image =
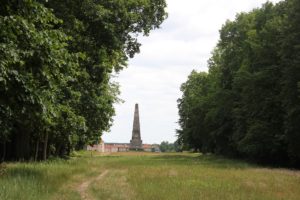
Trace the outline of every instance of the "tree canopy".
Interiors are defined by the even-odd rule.
[[[185,148],[254,160],[259,162],[279,165],[300,166],[300,95],[299,91],[300,75],[300,2],[296,0],[285,0],[274,5],[269,2],[251,12],[238,14],[234,21],[227,21],[220,31],[220,39],[208,63],[209,67],[208,73],[193,71],[181,88],[183,95],[178,101],[180,119],[179,124],[181,128],[177,131],[178,135],[178,140]]]
[[[1,159],[27,160],[32,159],[45,159],[51,155],[58,156],[68,155],[73,148],[81,148],[85,145],[96,142],[104,131],[108,131],[112,123],[112,118],[115,113],[113,104],[119,101],[118,96],[118,84],[111,81],[112,73],[120,71],[125,67],[128,60],[138,53],[140,45],[137,39],[138,35],[142,34],[146,36],[154,29],[159,27],[167,15],[165,11],[166,4],[164,0],[68,0],[64,1],[56,0],[2,0],[0,10],[0,148]]]

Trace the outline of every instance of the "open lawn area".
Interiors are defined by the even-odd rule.
[[[16,199],[20,200],[63,199],[99,199],[104,200],[108,199],[115,200],[121,199],[154,200],[192,199],[211,200],[221,199],[226,200],[236,199],[257,200],[300,200],[300,171],[293,170],[264,168],[239,161],[230,160],[210,155],[204,155],[188,153],[124,153],[102,154],[94,152],[92,158],[90,152],[81,152],[67,160],[55,160],[37,163],[8,163],[0,167],[0,200]]]

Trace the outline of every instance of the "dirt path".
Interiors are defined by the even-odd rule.
[[[90,184],[95,181],[99,181],[105,176],[106,176],[109,171],[110,170],[105,170],[105,171],[100,174],[100,175],[93,179],[88,180],[80,184],[78,188],[77,189],[77,190],[80,194],[82,200],[93,200],[93,198],[88,195],[87,190]]]

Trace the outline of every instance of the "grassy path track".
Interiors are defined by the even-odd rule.
[[[99,175],[99,176],[94,179],[91,179],[87,180],[80,184],[77,190],[79,193],[81,197],[81,199],[86,200],[91,200],[95,199],[89,196],[91,195],[88,195],[87,190],[91,183],[97,181],[97,182],[101,180],[109,171],[110,170],[106,170]]]
[[[153,200],[225,200],[300,200],[300,170],[266,168],[246,163],[241,161],[231,160],[211,155],[205,155],[189,153],[136,153],[132,152],[124,153],[102,154],[94,152],[92,158],[90,152],[79,152],[68,160],[55,160],[37,163],[10,163],[0,166],[0,200],[81,200]]]

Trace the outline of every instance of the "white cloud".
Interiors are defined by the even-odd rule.
[[[184,1],[180,0],[167,0],[169,17],[162,25],[161,29],[153,31],[148,38],[141,38],[140,42],[142,43],[141,52],[134,59],[130,60],[128,68],[122,71],[117,79],[121,86],[121,97],[126,103],[116,105],[117,116],[114,119],[114,123],[110,133],[105,133],[103,137],[105,142],[130,142],[133,120],[134,104],[139,103],[140,110],[141,132],[143,142],[148,143],[159,143],[164,140],[173,141],[176,139],[175,134],[178,119],[177,110],[177,100],[181,95],[179,88],[181,84],[186,80],[189,73],[194,69],[201,71],[207,71],[207,61],[210,57],[210,53],[218,41],[219,31],[227,19],[233,20],[237,13],[248,11],[261,5],[266,0],[188,0]],[[277,2],[280,0],[275,0],[271,2]]]

